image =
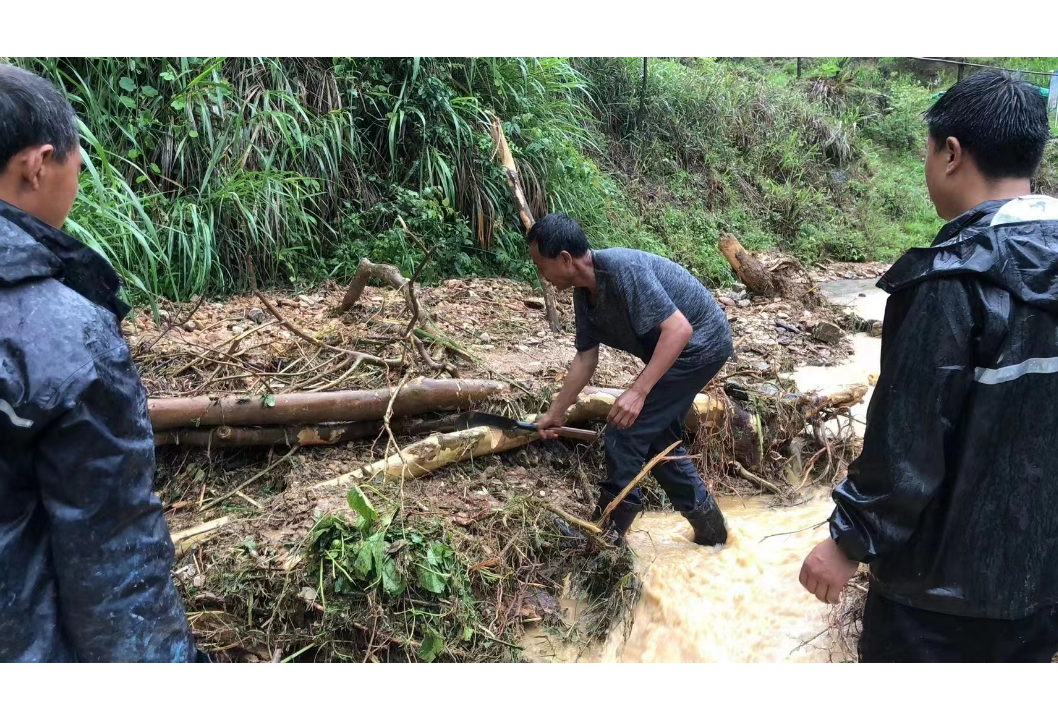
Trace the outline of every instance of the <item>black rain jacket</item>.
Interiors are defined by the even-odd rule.
[[[183,607],[170,574],[175,555],[159,499],[153,494],[154,450],[145,392],[117,323],[129,310],[118,298],[119,278],[102,257],[76,240],[0,200],[0,661],[80,662],[191,661],[198,659]]]
[[[849,558],[870,563],[871,590],[911,607],[966,617],[1017,619],[1058,604],[1058,199],[1030,196],[1008,201],[988,201],[946,224],[931,247],[909,250],[878,283],[889,295],[884,318],[880,376],[868,411],[863,450],[834,494],[836,509],[830,520],[831,535]]]

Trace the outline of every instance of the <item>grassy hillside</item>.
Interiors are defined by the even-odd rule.
[[[423,280],[470,274],[499,274],[528,279],[534,277],[503,178],[494,164],[488,120],[497,114],[522,167],[533,212],[565,210],[581,221],[597,246],[634,246],[671,256],[713,283],[731,280],[715,246],[721,231],[733,231],[751,248],[780,247],[806,261],[892,259],[908,246],[928,242],[938,225],[921,177],[923,134],[920,118],[934,92],[954,80],[954,69],[895,59],[855,61],[838,57],[806,60],[800,80],[793,59],[650,58],[644,91],[642,59],[331,58],[306,60],[199,58],[32,58],[14,61],[48,76],[65,89],[81,117],[88,167],[68,230],[101,250],[122,272],[141,301],[159,295],[179,300],[204,291],[221,293],[245,287],[245,254],[267,283],[299,285],[349,276],[361,256],[414,268],[427,248],[435,248]],[[1031,67],[1058,67],[1053,58],[1034,58]]]

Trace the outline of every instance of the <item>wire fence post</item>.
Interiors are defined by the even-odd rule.
[[[636,132],[640,131],[645,104],[648,66],[648,57],[642,57],[642,78],[640,92],[640,98],[639,107],[636,115],[635,124]]]
[[[1048,93],[1048,110],[1055,113],[1055,121],[1058,122],[1058,70],[1055,70],[1051,75]]]

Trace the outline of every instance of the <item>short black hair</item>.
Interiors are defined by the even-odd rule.
[[[56,159],[61,162],[79,146],[79,137],[75,114],[69,102],[55,86],[41,77],[25,70],[9,65],[0,64],[0,171],[4,170],[15,155],[28,148],[49,144],[54,147]]]
[[[957,83],[941,96],[925,115],[929,133],[939,149],[943,147],[948,137],[956,138],[985,176],[991,179],[1014,178],[1031,178],[1039,168],[1050,133],[1045,100],[1038,87],[999,70],[983,70]]]
[[[527,236],[528,243],[536,242],[541,255],[546,258],[553,259],[559,256],[563,250],[575,258],[583,257],[591,248],[586,234],[577,222],[564,213],[551,213],[542,218],[534,224]]]

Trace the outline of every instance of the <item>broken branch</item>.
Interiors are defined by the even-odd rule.
[[[782,491],[779,487],[755,475],[747,470],[737,461],[732,461],[731,465],[741,477],[755,484],[762,489],[766,489],[776,494],[781,495]]]
[[[355,358],[357,364],[361,362],[388,368],[399,368],[403,363],[397,359],[387,359],[345,348],[329,345],[307,334],[288,321],[257,287],[252,261],[247,254],[246,259],[248,270],[248,275],[252,292],[262,303],[269,312],[285,327],[300,338],[318,347],[349,355]]]
[[[516,210],[526,231],[530,231],[534,223],[534,219],[527,203],[520,179],[520,174],[508,144],[499,118],[493,115],[491,123],[492,135],[508,186],[512,194]],[[548,322],[553,333],[557,334],[561,332],[561,324],[557,309],[555,289],[543,276],[538,274],[544,294],[545,309]]]
[[[598,522],[598,526],[600,529],[606,526],[606,521],[612,512],[657,464],[666,458],[669,452],[673,451],[680,443],[681,440],[677,440],[670,445],[647,462],[636,476],[632,480],[605,508]]]
[[[537,435],[523,432],[507,433],[485,427],[477,427],[456,432],[436,435],[405,447],[400,455],[390,455],[383,459],[314,486],[314,489],[345,486],[366,481],[379,475],[389,478],[414,478],[422,476],[449,464],[472,458],[503,452],[523,446],[536,439]]]
[[[168,445],[216,448],[283,445],[288,446],[329,446],[359,439],[376,438],[385,430],[381,421],[363,421],[277,427],[241,427],[223,426],[212,429],[180,429],[158,432],[154,439],[155,447]],[[422,435],[438,431],[454,431],[454,421],[450,419],[418,421],[395,420],[391,423],[395,433],[406,436]]]

